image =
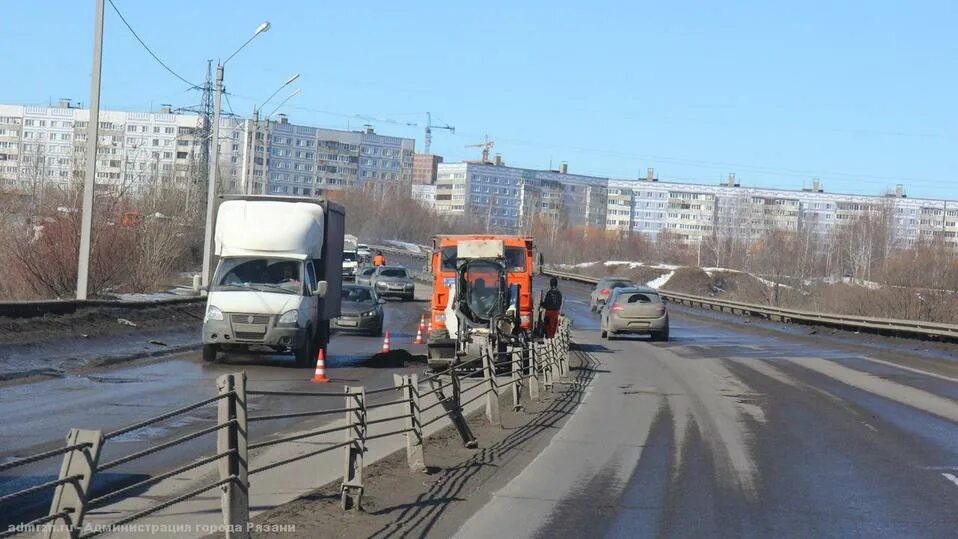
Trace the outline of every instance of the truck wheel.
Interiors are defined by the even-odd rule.
[[[214,344],[204,344],[202,348],[202,358],[204,362],[214,363],[217,359],[218,351],[218,345]]]
[[[314,352],[316,349],[316,344],[315,340],[316,336],[314,331],[308,331],[306,338],[300,347],[294,350],[295,360],[296,366],[302,368],[310,367],[313,361],[315,361]]]

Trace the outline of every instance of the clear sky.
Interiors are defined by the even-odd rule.
[[[653,166],[661,179],[713,183],[733,171],[743,184],[798,189],[818,175],[828,191],[876,194],[903,182],[910,196],[958,198],[958,29],[958,1],[940,1],[610,1],[570,2],[537,0],[468,2],[418,1],[113,0],[133,27],[164,61],[190,81],[202,82],[207,59],[231,54],[264,19],[273,26],[226,65],[226,83],[233,112],[246,115],[294,72],[302,75],[294,85],[303,91],[283,109],[293,122],[338,128],[362,126],[354,113],[389,121],[372,122],[380,133],[414,137],[422,150],[422,128],[400,125],[407,122],[424,124],[426,111],[457,128],[455,135],[436,129],[432,150],[452,161],[478,157],[480,150],[464,148],[490,134],[508,164],[541,169],[568,160],[571,172],[631,179]],[[0,0],[1,103],[44,104],[63,96],[88,103],[94,0]],[[136,42],[107,3],[102,106],[110,109],[149,110],[163,103],[189,107],[200,95],[162,69]]]

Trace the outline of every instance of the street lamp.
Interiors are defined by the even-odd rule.
[[[258,107],[254,107],[252,121],[254,125],[254,131],[249,144],[249,152],[246,158],[247,166],[244,167],[243,180],[244,191],[248,194],[251,192],[250,171],[255,166],[255,157],[252,155],[255,153],[256,139],[259,133],[260,113],[265,106],[284,88],[297,80],[301,76],[297,73],[290,77],[281,85]],[[283,101],[284,104],[290,98],[298,93],[298,89]],[[266,165],[264,156],[263,168],[265,177],[265,169]]]
[[[211,138],[212,146],[210,152],[210,170],[208,176],[207,214],[205,224],[204,251],[202,273],[202,286],[209,286],[211,267],[214,219],[219,147],[219,133],[222,95],[223,91],[224,68],[227,63],[259,35],[269,30],[271,26],[268,21],[264,21],[256,29],[253,35],[225,60],[217,65],[216,74],[214,115]]]

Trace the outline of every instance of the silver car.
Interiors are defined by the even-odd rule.
[[[602,309],[600,315],[601,320],[600,327],[602,338],[610,339],[619,334],[643,334],[650,335],[653,341],[669,341],[669,317],[667,307],[656,290],[644,287],[622,287],[616,289]]]
[[[615,289],[623,287],[636,286],[630,280],[619,277],[604,277],[599,280],[590,296],[590,308],[592,312],[599,312],[603,307]]]
[[[376,270],[376,267],[372,266],[363,266],[365,267],[360,267],[356,274],[355,280],[355,284],[359,285],[368,286],[372,286],[371,280],[372,276]]]
[[[414,300],[415,286],[406,269],[400,266],[379,266],[371,277],[371,283],[377,294],[381,297],[399,297],[405,300]]]

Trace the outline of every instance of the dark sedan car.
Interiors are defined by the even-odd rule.
[[[360,332],[375,336],[381,335],[383,331],[384,317],[383,302],[371,287],[355,285],[344,285],[342,289],[341,316],[334,320],[333,327],[338,330]]]
[[[399,266],[379,266],[371,277],[372,285],[378,295],[383,297],[388,296],[397,296],[407,300],[414,300],[415,286],[406,269]]]

